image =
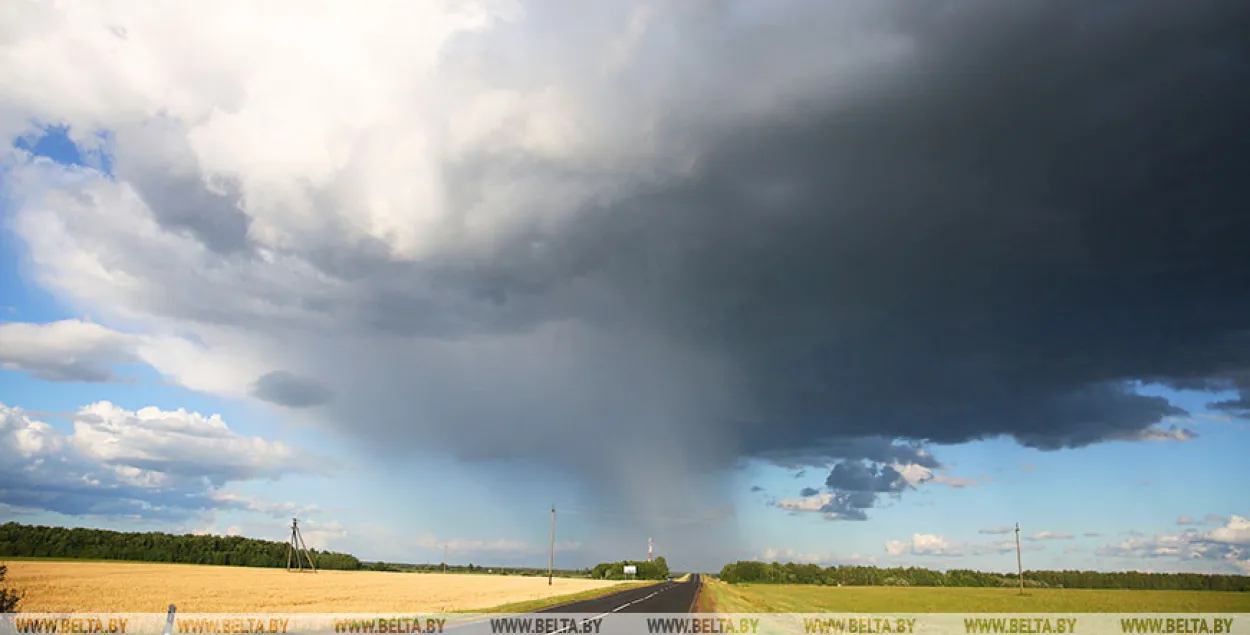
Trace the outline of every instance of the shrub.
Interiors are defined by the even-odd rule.
[[[22,594],[16,590],[3,586],[7,571],[7,565],[0,565],[0,613],[16,613],[18,610],[18,604],[22,598]]]

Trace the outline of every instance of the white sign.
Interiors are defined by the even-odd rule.
[[[637,571],[637,567],[634,565],[626,565],[622,568],[625,575],[636,575]]]

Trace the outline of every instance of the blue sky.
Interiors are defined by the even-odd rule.
[[[1129,167],[1121,156],[1182,157],[1192,146],[1142,132],[1169,120],[1196,139],[1224,139],[1238,120],[1213,99],[1203,117],[1165,99],[1141,108],[1150,125],[1100,119],[1125,90],[1188,94],[1154,65],[1127,89],[1111,61],[1070,82],[1052,31],[1073,19],[1030,4],[1031,21],[991,6],[945,24],[832,5],[799,19],[790,7],[719,15],[605,2],[553,37],[569,17],[535,5],[457,14],[435,6],[391,7],[386,14],[313,15],[276,51],[265,26],[283,11],[262,7],[245,28],[193,3],[177,17],[125,2],[109,13],[33,5],[21,15],[23,37],[0,46],[0,162],[0,477],[0,521],[284,538],[290,516],[299,515],[310,543],[371,559],[456,562],[544,565],[550,506],[558,507],[558,567],[644,556],[648,536],[676,568],[712,571],[735,559],[1013,569],[1012,524],[1020,523],[1027,567],[1249,573],[1250,311],[1237,291],[1249,264],[1231,241],[1246,221],[1234,211],[1240,180]],[[1103,20],[1072,44],[1089,59],[1155,59],[1134,24]],[[1070,108],[1039,108],[1032,83],[996,93],[966,72],[968,55],[1006,65],[984,76],[1064,87]],[[993,23],[1027,46],[994,55]],[[1213,92],[1236,67],[1189,73]],[[1176,60],[1208,59],[1187,50],[1166,50]],[[1200,46],[1195,38],[1173,38],[1158,46]]]

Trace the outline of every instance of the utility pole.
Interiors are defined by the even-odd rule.
[[[1020,529],[1018,521],[1015,525],[1015,529],[1016,545],[1020,595],[1024,595],[1024,581],[1022,569],[1022,564],[1020,538]]]
[[[550,544],[549,567],[549,572],[548,581],[550,587],[553,583],[552,580],[553,576],[554,558],[554,541],[555,533],[556,511],[553,503],[551,510],[551,521]]]
[[[447,555],[448,547],[447,543],[444,544],[443,565],[443,572],[446,573],[447,571]]]
[[[298,527],[298,518],[292,518],[291,535],[288,544],[288,555],[287,570],[292,571],[291,562],[292,555],[294,555],[296,567],[294,570],[302,572],[304,569],[303,561],[307,561],[309,570],[316,574],[316,568],[306,544],[303,539]]]

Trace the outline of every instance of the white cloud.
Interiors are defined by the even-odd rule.
[[[1013,532],[1014,528],[1010,526],[1000,526],[998,527],[978,530],[978,534],[999,535],[1009,534]]]
[[[1191,550],[1197,535],[1192,530],[1179,534],[1157,534],[1153,537],[1143,536],[1135,536],[1126,540],[1107,544],[1097,550],[1097,555],[1103,556],[1144,558],[1166,556],[1176,556]]]
[[[1157,442],[1188,442],[1198,437],[1197,433],[1192,430],[1174,425],[1166,427],[1158,426],[1151,426],[1115,437],[1117,440],[1132,441]]]
[[[808,564],[830,565],[835,564],[868,563],[876,562],[876,558],[855,553],[848,555],[842,555],[831,552],[800,552],[790,548],[767,548],[755,559],[766,562],[790,562]]]
[[[1217,564],[1227,570],[1246,571],[1250,555],[1250,522],[1243,517],[1232,515],[1224,526],[1205,532],[1190,528],[1178,534],[1157,534],[1148,537],[1137,532],[1127,540],[1107,544],[1097,550],[1096,555],[1104,557],[1143,559],[1163,559],[1192,564],[1199,563]]]
[[[264,514],[278,518],[305,517],[318,511],[318,507],[314,505],[299,505],[289,502],[268,500],[260,497],[216,490],[211,497],[217,508],[223,508],[236,509]]]
[[[1033,534],[1027,537],[1028,540],[1033,541],[1058,540],[1069,540],[1075,538],[1074,534],[1058,532],[1042,531]]]
[[[79,320],[65,320],[46,324],[37,324],[16,322],[0,323],[0,365],[7,369],[24,371],[42,379],[53,381],[115,381],[113,365],[139,362],[135,352],[137,338],[93,323]]]
[[[939,535],[929,534],[915,534],[912,539],[911,546],[911,553],[919,555],[960,555],[961,550],[944,537]]]
[[[980,486],[993,481],[991,477],[982,474],[975,477],[965,477],[953,476],[919,464],[903,464],[895,463],[890,466],[900,473],[905,481],[913,487],[924,484],[930,484],[941,485],[957,489]]]
[[[1244,517],[1232,515],[1225,526],[1209,531],[1202,537],[1208,541],[1234,545],[1250,546],[1250,520]]]
[[[833,493],[825,492],[812,496],[781,499],[774,503],[776,507],[789,511],[796,512],[812,512],[819,511],[823,508],[831,503],[833,499]]]
[[[268,519],[250,520],[242,523],[229,525],[222,530],[213,523],[193,529],[189,532],[198,535],[243,536],[273,541],[284,542],[290,538],[290,517],[281,517],[281,521]],[[312,549],[344,552],[345,542],[352,535],[343,524],[337,521],[325,521],[301,516],[299,520],[300,534],[307,546]],[[357,543],[350,546],[376,550],[378,545],[367,542]],[[306,510],[311,513],[316,510]]]
[[[306,543],[308,547],[321,550],[334,549],[334,544],[348,537],[349,533],[339,521],[320,522],[314,519],[305,519],[300,521],[300,534]]]
[[[446,546],[448,553],[463,554],[500,554],[512,556],[545,553],[550,549],[548,545],[536,545],[513,539],[491,539],[441,538],[427,534],[418,538],[413,545],[419,548],[440,551]],[[560,552],[570,552],[580,550],[582,546],[581,542],[564,540],[555,542],[555,551]]]
[[[961,477],[940,474],[934,476],[931,482],[937,484],[948,486],[957,489],[961,489],[980,486],[988,482],[979,477],[975,478]]]
[[[933,534],[922,534],[918,533],[913,535],[910,541],[886,541],[885,546],[886,553],[891,556],[899,556],[907,554],[929,556],[957,556],[966,554],[966,548],[953,542],[944,536]]]
[[[99,402],[80,408],[73,421],[74,432],[68,439],[82,456],[105,465],[132,468],[169,475],[204,478],[216,485],[234,481],[276,477],[288,473],[319,471],[309,457],[280,441],[267,441],[258,437],[245,437],[232,431],[218,415],[207,416],[185,410],[165,411],[152,407],[128,411],[108,402]]]
[[[1176,523],[1178,525],[1195,525],[1200,523],[1194,519],[1187,516],[1182,516],[1177,518]]]
[[[207,328],[200,332],[214,343],[211,348],[183,337],[164,335],[123,333],[89,321],[69,319],[45,323],[0,322],[0,365],[8,369],[24,371],[42,379],[57,381],[105,382],[118,380],[115,365],[145,363],[172,381],[191,389],[236,397],[248,396],[253,380],[272,369],[262,362],[259,355],[234,339],[214,335],[215,329]]]
[[[963,543],[952,540],[942,535],[917,533],[908,541],[886,541],[885,546],[886,553],[891,556],[913,555],[918,556],[966,556],[999,553],[1014,552],[1017,547],[1014,538],[1002,538],[983,543]],[[1024,544],[1021,549],[1025,551],[1039,551],[1045,548],[1038,544]],[[984,530],[980,533],[993,533]]]
[[[404,5],[369,3],[369,9],[284,2],[221,9],[208,2],[171,11],[138,1],[113,3],[109,8],[31,5],[9,18],[23,27],[8,44],[0,77],[10,89],[10,120],[0,122],[0,132],[12,133],[28,125],[28,117],[69,124],[79,142],[99,144],[91,134],[100,129],[114,130],[117,150],[140,141],[156,155],[136,169],[166,169],[156,156],[167,156],[202,172],[210,185],[235,183],[250,217],[249,238],[276,250],[325,239],[327,231],[350,229],[352,240],[378,239],[394,257],[417,260],[454,242],[487,240],[522,214],[549,215],[601,196],[606,188],[502,175],[482,191],[471,223],[448,227],[450,194],[441,183],[441,164],[485,151],[521,151],[536,159],[603,162],[602,153],[614,155],[613,170],[598,177],[610,181],[642,179],[641,168],[663,165],[662,155],[644,149],[651,143],[667,144],[638,130],[624,131],[604,109],[617,109],[589,85],[570,90],[574,78],[559,60],[531,58],[532,70],[566,75],[535,82],[504,84],[495,69],[465,66],[480,60],[449,57],[452,39],[524,17],[510,0]],[[599,44],[623,65],[650,21],[645,13],[631,9],[619,37]],[[271,24],[284,24],[282,46],[274,46]],[[150,129],[158,112],[164,119],[162,136],[154,137]],[[124,37],[108,28],[124,24]]]
[[[314,462],[281,443],[236,434],[218,416],[145,408],[133,413],[105,401],[85,406],[73,415],[73,431],[67,434],[42,421],[31,418],[22,409],[0,405],[0,474],[7,486],[0,490],[0,503],[73,515],[122,516],[177,520],[221,507],[272,513],[282,505],[266,509],[261,502],[221,491],[222,485],[307,471]]]
[[[896,463],[891,466],[899,472],[905,481],[912,487],[934,479],[933,469],[917,464],[900,464]]]
[[[1224,423],[1232,423],[1232,417],[1228,415],[1208,413],[1198,413],[1197,417],[1205,420]]]

